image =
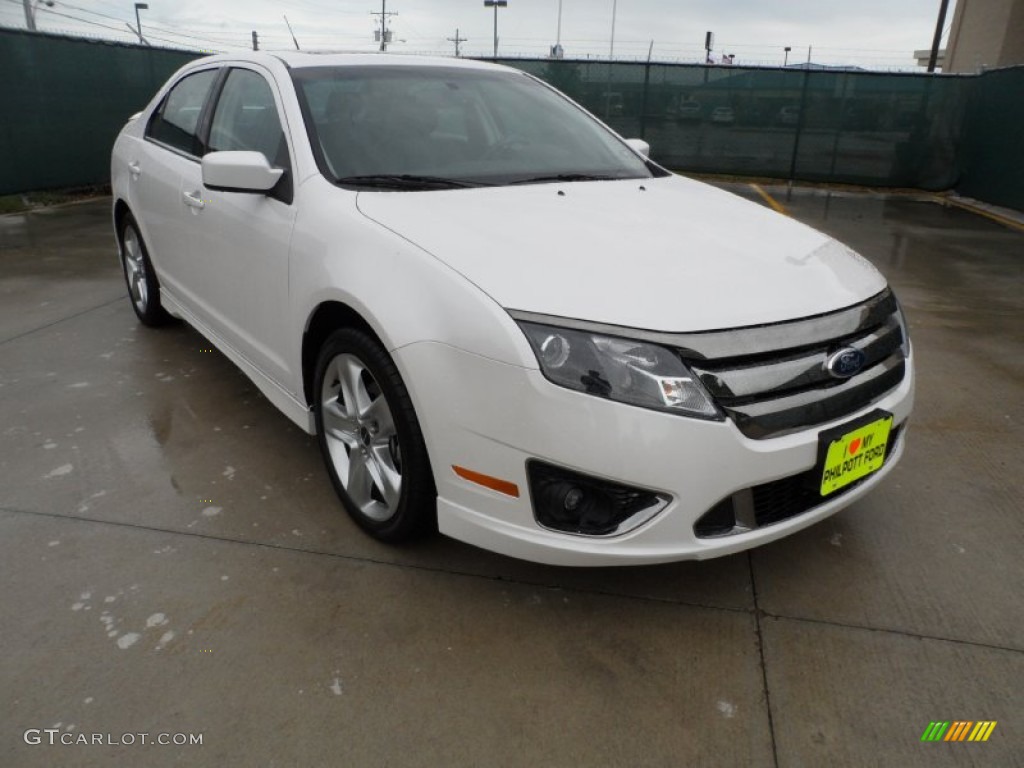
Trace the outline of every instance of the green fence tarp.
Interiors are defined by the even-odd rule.
[[[627,137],[642,137],[652,145],[652,157],[672,170],[943,191],[952,187],[978,199],[1024,209],[1024,99],[1024,68],[992,71],[975,77],[819,69],[681,65],[656,63],[509,59],[500,61],[551,82]],[[0,115],[0,194],[107,182],[109,178],[109,153],[117,132],[129,116],[144,107],[173,70],[202,54],[0,29]]]
[[[778,69],[631,63],[508,60],[503,63],[523,68],[559,87],[625,136],[645,138],[651,145],[653,158],[670,168],[684,171],[938,190],[953,187],[959,174],[956,152],[972,78],[837,70]]]
[[[986,72],[976,80],[965,128],[961,155],[962,177],[956,189],[962,194],[994,204],[1024,211],[1024,66]]]
[[[176,69],[199,55],[194,53],[119,44],[11,30],[0,30],[0,169],[0,194],[40,189],[104,183],[109,180],[110,149],[117,134],[129,116],[145,107],[156,91]]]

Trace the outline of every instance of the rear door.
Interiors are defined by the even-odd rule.
[[[182,231],[184,213],[180,198],[181,179],[186,170],[198,168],[202,148],[198,137],[200,122],[220,70],[214,67],[186,74],[173,85],[152,115],[146,127],[144,140],[133,145],[129,156],[130,201],[162,284],[181,298],[188,298],[191,280],[188,271],[188,242]]]

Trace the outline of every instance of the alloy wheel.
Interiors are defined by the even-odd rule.
[[[380,386],[365,364],[353,354],[340,354],[333,358],[324,369],[320,406],[327,447],[338,478],[351,500],[368,519],[384,523],[396,514],[401,497],[402,485],[402,462],[397,430],[390,406]]]

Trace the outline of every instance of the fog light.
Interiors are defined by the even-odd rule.
[[[538,523],[547,528],[559,531],[594,536],[606,536],[624,533],[644,523],[666,507],[670,498],[651,492],[599,479],[537,461],[532,460],[527,463],[527,467],[534,513]]]
[[[579,488],[571,488],[566,494],[563,503],[565,510],[570,512],[575,511],[584,497],[584,493]]]

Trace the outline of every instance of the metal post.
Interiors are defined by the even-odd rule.
[[[381,24],[380,45],[379,50],[382,52],[386,52],[386,21],[387,17],[386,10],[386,0],[382,0]]]
[[[493,46],[493,58],[497,59],[498,51],[498,11],[499,7],[507,7],[509,0],[484,0],[484,7],[493,7],[494,17]]]
[[[610,47],[609,58],[611,61],[614,57],[614,47],[615,33],[617,9],[617,0],[613,0],[613,2],[611,32]]]
[[[558,20],[556,38],[556,45],[560,45],[561,34],[562,16],[562,0],[559,0],[558,11]]]
[[[136,30],[139,37],[140,43],[145,43],[145,41],[142,34],[140,17],[139,13],[140,9],[148,9],[148,3],[137,3],[134,4],[136,19]]]
[[[948,8],[949,0],[941,0],[940,8],[927,69],[927,72],[933,73],[936,68],[939,49],[946,16]]]
[[[26,22],[26,25],[29,31],[36,31],[36,27],[32,4],[32,0],[23,0],[23,5]]]
[[[258,36],[257,31],[253,30],[251,34],[252,40],[253,51],[259,51]]]
[[[647,114],[648,110],[651,62],[654,42],[653,38],[650,43],[648,54],[645,66],[640,121],[640,127],[639,134],[640,138],[645,139],[646,135]]]
[[[801,141],[801,137],[806,113],[806,102],[808,86],[808,82],[810,74],[810,68],[809,66],[804,69],[798,118],[789,173],[789,179],[790,187],[795,179],[798,155]],[[809,47],[808,62],[810,61],[810,49]]]

